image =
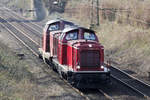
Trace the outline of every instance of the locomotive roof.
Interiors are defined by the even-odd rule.
[[[75,26],[71,26],[73,27],[68,27],[63,30],[64,34],[66,32],[72,31],[78,29],[82,29],[94,32],[93,30],[87,28]]]
[[[67,32],[78,29],[78,27],[74,26],[70,27],[65,28],[62,32],[64,33]]]
[[[46,24],[50,24],[62,21],[69,23],[70,23],[74,24],[72,22],[60,19],[53,19],[55,20],[51,20],[46,23]]]

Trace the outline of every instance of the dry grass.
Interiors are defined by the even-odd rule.
[[[18,60],[20,59],[8,48],[4,45],[0,43],[1,48],[0,49],[0,96],[1,100],[35,100],[31,98],[35,97],[31,94],[33,94],[32,88],[33,90],[33,85],[30,81],[32,74],[28,71],[27,66],[22,60]]]
[[[149,41],[150,35],[150,29],[145,29],[137,27],[133,27],[129,25],[122,25],[114,23],[107,22],[107,23],[101,25],[101,27],[98,31],[98,35],[102,44],[105,46],[105,55],[106,59],[109,58],[111,58],[113,62],[116,62],[120,67],[127,68],[134,71],[135,72],[140,73],[140,75],[148,75],[148,73],[150,70],[149,61],[150,63],[149,55],[150,57],[150,39]]]
[[[79,0],[81,1],[75,0],[77,1],[73,0],[70,0],[67,4],[65,8],[64,16],[62,16],[66,19],[72,20],[74,22],[82,26],[90,27],[89,26],[90,22],[91,20],[90,21],[91,15],[91,10],[89,6],[90,4],[89,0],[85,1],[86,0]]]
[[[150,11],[149,13],[150,5],[150,1],[148,0],[143,0],[145,1],[139,0],[102,0],[100,3],[100,8],[114,8],[111,10],[101,10],[99,11],[100,15],[100,23],[105,23],[105,20],[107,20],[119,23],[120,24],[129,24],[133,26],[145,27],[149,27],[150,23]],[[69,0],[65,8],[64,16],[65,18],[69,18],[73,20],[74,21],[76,21],[81,25],[88,27],[91,22],[92,18],[91,14],[92,10],[91,2],[93,1],[89,0],[86,1],[84,0],[77,1],[79,0]],[[96,17],[96,3],[94,3],[94,8],[93,10],[94,14],[93,18],[93,22],[96,23],[97,18]],[[117,9],[118,10],[113,10],[113,9]],[[123,10],[120,10],[121,9]]]
[[[134,25],[139,26],[144,26],[149,27],[150,17],[149,18],[150,13],[149,11],[150,7],[149,4],[150,6],[150,1],[148,0],[106,0],[102,2],[104,8],[110,8],[123,9],[127,9],[124,11],[119,11],[115,12],[116,21],[120,23],[126,23],[136,26]],[[112,12],[111,10],[110,12]],[[107,16],[109,16],[108,14]]]

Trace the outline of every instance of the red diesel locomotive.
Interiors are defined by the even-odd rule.
[[[96,35],[94,31],[83,27],[78,27],[76,26],[71,22],[66,21],[62,20],[54,20],[47,22],[44,31],[43,35],[43,39],[42,48],[39,48],[40,56],[41,57],[42,57],[44,61],[47,61],[53,64],[53,69],[57,70],[60,76],[66,79],[73,85],[78,88],[99,88],[101,83],[106,83],[110,82],[110,71],[108,67],[104,65],[104,47],[100,44]]]

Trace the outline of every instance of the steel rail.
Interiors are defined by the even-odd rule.
[[[37,34],[40,32],[36,33],[38,32],[33,31],[36,30],[31,27],[26,25],[29,25],[23,22],[19,23],[15,22],[17,21],[9,22],[9,18],[8,19],[7,21],[6,19],[7,22],[15,27],[19,27],[18,28],[22,34],[26,35],[26,37],[27,37],[37,45],[38,45],[42,42],[39,40],[43,37],[42,36],[41,34]],[[6,14],[10,16],[9,17],[10,17],[16,19],[18,19],[9,13]],[[7,17],[5,14],[3,19]],[[28,34],[31,33],[33,34]]]
[[[100,89],[97,90],[110,100],[114,100],[114,99],[102,90]]]
[[[112,78],[120,82],[126,86],[130,88],[134,91],[138,93],[145,98],[148,98],[148,96],[137,89],[131,86],[118,78],[112,75],[111,76]]]
[[[8,28],[7,27],[6,28],[4,24],[0,23],[8,32],[18,40],[26,47],[36,56],[38,56],[38,54],[32,49],[23,41],[16,35]]]
[[[26,18],[20,15],[14,11],[8,8],[4,7],[3,8],[13,13],[17,16],[23,19],[27,19]],[[42,29],[44,27],[39,26],[41,25],[36,24],[29,20],[27,21],[36,26],[37,26],[37,27]]]
[[[40,37],[41,36],[41,32],[36,30],[34,26],[34,28],[28,25],[28,24],[23,21],[21,23],[23,23],[25,26],[33,30],[35,32],[40,34],[35,34]],[[13,17],[17,19],[19,18],[21,18],[19,15],[17,15],[15,12],[11,12],[11,10],[8,10],[10,13],[7,13],[8,15],[12,16],[12,14],[14,14]],[[33,24],[31,21],[28,20],[30,24]],[[44,28],[40,27],[41,30]],[[34,25],[37,25],[37,24],[34,24]],[[13,13],[11,14],[11,13]],[[19,17],[17,18],[17,17]],[[22,18],[24,20],[23,18]]]
[[[4,20],[9,24],[11,25],[17,30],[21,33],[28,38],[38,46],[39,46],[39,43],[38,43],[27,35],[24,31],[23,33],[23,30],[19,29],[13,24],[8,21],[2,17],[0,17],[0,18]]]
[[[123,71],[120,69],[116,67],[110,66],[113,68],[123,73],[136,80],[148,86],[149,88],[150,86],[150,85],[146,83],[135,77],[131,75],[124,71]]]
[[[115,74],[116,73],[112,74],[111,73],[111,77],[121,82],[128,87],[132,89],[140,94],[144,97],[150,99],[150,86],[147,84],[136,78],[121,70],[115,67],[111,67],[111,70],[114,70],[112,71],[117,73]],[[116,71],[114,71],[115,68]]]

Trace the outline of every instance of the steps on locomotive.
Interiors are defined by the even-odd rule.
[[[51,58],[50,57],[50,53],[48,52],[43,51],[43,49],[41,48],[39,48],[39,58],[43,58],[43,57],[47,59]]]

